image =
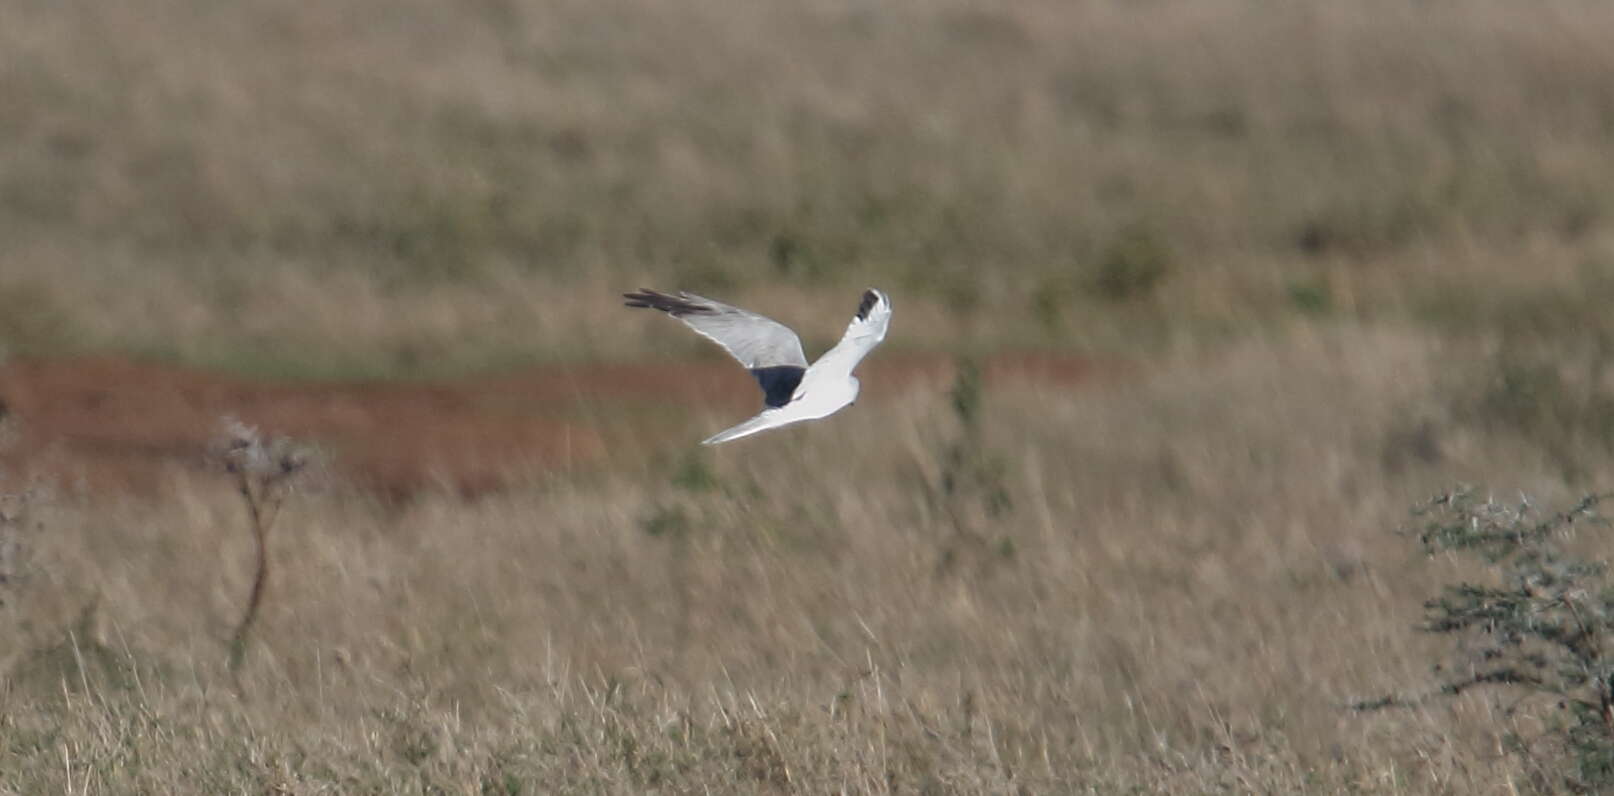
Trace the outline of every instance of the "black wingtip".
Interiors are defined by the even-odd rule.
[[[629,292],[621,294],[623,299],[625,299],[624,305],[629,307],[642,308],[647,308],[651,305],[648,304],[644,294],[646,290],[641,287],[641,293],[637,293]]]
[[[880,300],[880,294],[876,291],[872,289],[867,289],[863,295],[856,313],[857,320],[867,320],[869,314]]]
[[[713,312],[712,308],[692,302],[683,297],[665,294],[642,287],[638,293],[622,293],[625,306],[636,308],[649,308],[666,312],[676,317],[687,314]]]

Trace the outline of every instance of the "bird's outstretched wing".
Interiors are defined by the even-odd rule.
[[[680,320],[698,333],[721,345],[745,367],[751,369],[781,366],[805,367],[807,362],[797,335],[787,327],[764,316],[686,292],[670,295],[642,289],[639,293],[624,293],[626,306],[658,309]]]
[[[869,288],[863,295],[855,315],[838,344],[823,355],[813,365],[813,369],[823,368],[849,374],[868,353],[884,339],[891,319],[892,307],[890,300],[883,292]]]
[[[713,300],[682,291],[674,296],[643,288],[638,293],[623,293],[626,306],[660,310],[680,320],[698,333],[719,344],[754,375],[763,391],[766,405],[774,408],[787,403],[800,381],[807,362],[798,336],[787,327],[769,318]]]
[[[716,434],[703,441],[702,445],[714,445],[805,420],[811,419],[794,412],[790,412],[788,407],[783,408],[770,408],[744,422]]]

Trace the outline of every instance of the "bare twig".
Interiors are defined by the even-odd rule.
[[[255,547],[256,563],[253,584],[243,616],[237,624],[230,642],[230,666],[236,670],[243,661],[250,633],[256,621],[266,592],[270,572],[268,537],[282,505],[292,477],[307,466],[307,455],[284,437],[263,438],[256,428],[227,417],[217,450],[217,457],[233,476],[246,509]]]

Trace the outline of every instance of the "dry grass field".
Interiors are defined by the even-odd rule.
[[[1437,688],[1450,641],[1415,630],[1439,584],[1488,576],[1461,556],[1427,556],[1405,535],[1411,507],[1457,484],[1554,509],[1614,481],[1614,7],[1588,0],[1411,2],[843,0],[495,0],[326,3],[0,0],[0,603],[0,793],[1317,793],[1504,794],[1563,791],[1566,759],[1515,739],[1548,737],[1563,711],[1502,686],[1365,713],[1354,702]],[[835,339],[865,285],[894,296],[894,329],[864,372],[865,399],[837,417],[710,450],[693,443],[753,410],[744,374],[666,318],[621,309],[615,293],[640,286],[701,290],[790,322],[813,352]],[[238,660],[230,644],[255,573],[253,539],[240,495],[206,454],[225,414],[296,436],[317,451],[271,527],[267,597]],[[1608,541],[1592,531],[1580,549],[1601,560]]]

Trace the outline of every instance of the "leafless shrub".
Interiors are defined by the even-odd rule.
[[[256,561],[255,575],[245,611],[232,636],[230,644],[231,668],[238,668],[244,657],[249,635],[259,613],[269,578],[268,537],[295,477],[308,466],[310,458],[307,450],[286,437],[261,435],[258,429],[233,418],[224,418],[222,431],[213,449],[214,457],[233,477],[246,510],[255,545]]]

